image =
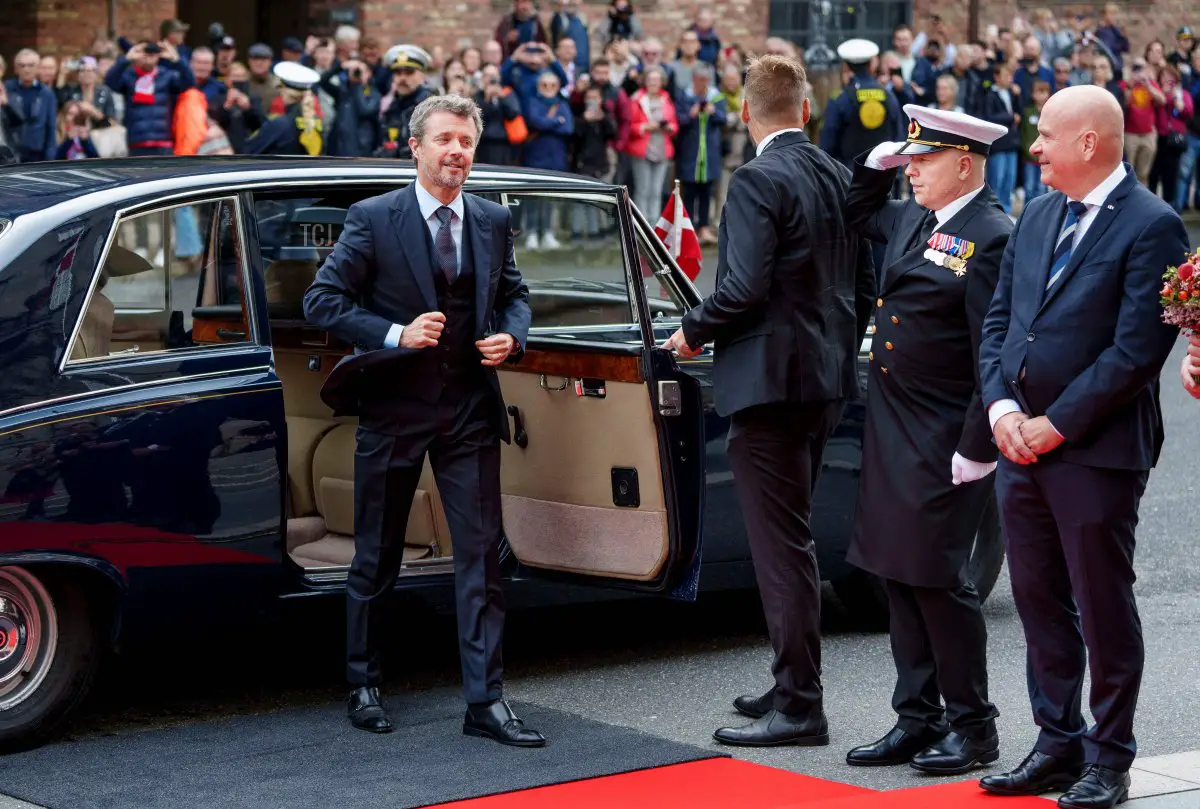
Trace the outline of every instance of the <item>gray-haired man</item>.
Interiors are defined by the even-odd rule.
[[[380,701],[379,600],[390,592],[400,570],[408,512],[428,453],[452,537],[460,652],[467,709],[462,732],[516,746],[542,747],[545,738],[524,726],[503,700],[501,650],[505,608],[500,582],[498,553],[501,533],[500,440],[509,441],[509,429],[495,366],[520,355],[531,322],[527,288],[516,268],[509,210],[463,191],[482,128],[480,111],[472,99],[437,95],[419,104],[411,116],[409,145],[419,166],[416,183],[350,206],[342,235],[305,296],[305,315],[311,323],[356,346],[356,353],[340,362],[323,385],[322,398],[337,414],[357,414],[359,421],[355,467],[355,554],[348,580],[348,678],[352,686],[348,713],[355,728],[386,733],[393,727]]]

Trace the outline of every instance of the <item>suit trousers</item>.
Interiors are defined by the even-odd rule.
[[[347,673],[351,686],[378,686],[382,679],[379,648],[381,641],[380,603],[391,591],[401,568],[407,521],[427,451],[446,517],[453,545],[457,622],[464,695],[468,703],[482,703],[502,698],[502,637],[506,604],[500,584],[499,549],[501,536],[500,447],[491,413],[495,406],[491,391],[476,391],[460,399],[445,397],[438,405],[417,405],[427,416],[396,421],[405,427],[378,433],[360,426],[355,461],[355,553],[347,585]]]
[[[774,709],[793,717],[819,716],[824,706],[821,682],[820,579],[810,523],[812,497],[819,475],[826,441],[841,418],[844,400],[800,404],[785,402],[755,406],[733,413],[728,439],[728,453],[738,496],[745,520],[751,553],[774,654],[772,670],[775,678]]]
[[[899,718],[898,727],[915,736],[931,731],[944,733],[951,730],[972,738],[983,738],[992,735],[998,711],[989,701],[986,662],[987,633],[977,593],[971,583],[948,589],[911,586],[894,580],[885,580],[890,610],[890,640],[897,671],[897,681],[892,704]]]
[[[1001,457],[997,472],[997,489],[1015,603],[1026,634],[1028,685],[1034,717],[1040,731],[1036,749],[1049,755],[1127,771],[1136,754],[1133,724],[1145,658],[1142,631],[1133,591],[1135,538],[1139,503],[1149,475],[1146,471],[1104,469],[1071,464],[1043,455],[1035,465],[1017,465]],[[1091,668],[1090,708],[1096,724],[1088,729],[1081,710],[1085,665]]]

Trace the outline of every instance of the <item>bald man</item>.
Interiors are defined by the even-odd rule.
[[[1123,161],[1123,112],[1104,87],[1080,86],[1058,91],[1043,107],[1031,153],[1040,163],[1042,181],[1054,192],[1030,201],[1016,225],[1002,261],[998,287],[983,327],[980,368],[984,401],[1001,456],[996,481],[1014,598],[1026,634],[1030,700],[1040,733],[1034,751],[1014,771],[981,779],[982,789],[1001,795],[1029,795],[1064,789],[1061,807],[1111,807],[1128,798],[1129,769],[1136,752],[1133,725],[1145,654],[1133,589],[1135,538],[1139,502],[1164,442],[1158,380],[1179,331],[1162,323],[1159,293],[1163,271],[1187,254],[1187,235],[1177,212],[1137,182],[1131,167]],[[1092,727],[1087,727],[1080,709],[1085,667],[1090,667]]]

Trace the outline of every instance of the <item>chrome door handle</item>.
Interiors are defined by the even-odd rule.
[[[542,389],[549,391],[561,391],[566,389],[570,381],[569,377],[561,377],[563,383],[557,387],[550,387],[547,383],[547,375],[541,373],[540,377],[539,384]]]

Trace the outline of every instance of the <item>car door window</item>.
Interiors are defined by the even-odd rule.
[[[102,264],[71,347],[69,364],[124,355],[151,353],[248,342],[250,338],[245,305],[245,266],[236,199],[229,198],[166,208],[121,218]]]

